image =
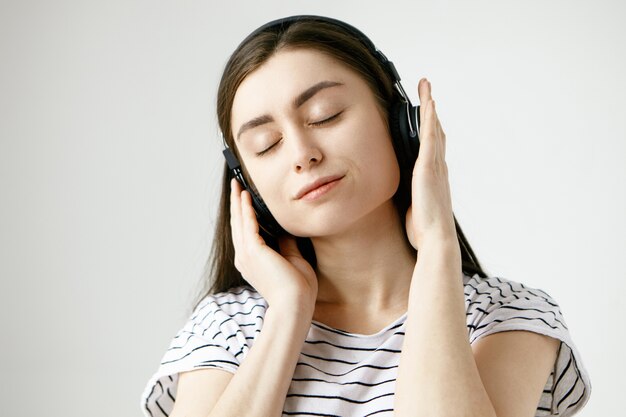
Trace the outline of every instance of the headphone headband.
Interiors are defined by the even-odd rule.
[[[378,51],[373,42],[361,31],[348,23],[333,18],[316,15],[295,15],[273,20],[259,27],[244,39],[240,44],[238,48],[245,44],[252,38],[258,34],[267,30],[277,27],[281,27],[281,31],[285,30],[293,23],[300,21],[315,21],[333,24],[340,27],[353,34],[373,52]]]
[[[347,23],[340,20],[324,16],[316,15],[293,15],[287,17],[276,19],[266,23],[261,26],[248,35],[238,46],[235,50],[238,50],[248,42],[259,34],[270,29],[279,28],[281,32],[287,30],[290,25],[296,22],[305,21],[328,23],[342,28],[355,37],[368,48],[373,56],[379,61],[383,68],[393,80],[394,86],[402,101],[406,104],[407,114],[412,106],[409,98],[400,82],[401,78],[392,61],[387,58],[364,33],[355,27]],[[417,126],[413,125],[409,119],[409,127],[412,137],[417,134]]]

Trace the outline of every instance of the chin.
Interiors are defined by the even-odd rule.
[[[342,211],[336,211],[327,215],[314,217],[312,216],[306,217],[306,221],[293,219],[291,222],[286,222],[284,228],[291,234],[297,237],[317,238],[318,237],[327,237],[335,235],[340,235],[355,227],[363,227],[361,220],[363,219],[356,214],[347,210]]]
[[[284,227],[284,229],[292,235],[296,237],[309,238],[320,237],[332,235],[341,231],[337,229],[338,228],[331,225],[318,226],[312,225],[302,224],[292,227]]]
[[[307,238],[328,236],[340,233],[348,228],[353,223],[349,220],[335,214],[334,215],[320,216],[305,216],[295,219],[290,219],[280,223],[283,228],[289,233],[297,237],[305,237]]]

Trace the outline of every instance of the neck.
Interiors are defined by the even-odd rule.
[[[356,222],[348,229],[336,235],[311,238],[315,250],[317,261],[318,293],[317,303],[327,306],[334,306],[349,309],[353,308],[375,311],[406,309],[412,275],[416,260],[416,253],[408,241],[403,227],[404,219],[400,219],[397,210],[390,200],[373,212]]]

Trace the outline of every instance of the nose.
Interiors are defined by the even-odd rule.
[[[323,159],[323,155],[321,150],[314,140],[308,138],[306,134],[301,134],[294,137],[292,141],[293,145],[293,170],[298,173],[305,171],[320,163]]]

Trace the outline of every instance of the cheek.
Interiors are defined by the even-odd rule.
[[[359,168],[360,174],[368,178],[377,187],[392,187],[394,193],[400,181],[400,170],[390,134],[386,126],[382,120],[376,119],[378,123],[372,123],[360,126],[353,131],[357,132],[354,138],[351,148],[346,150],[350,152],[355,156],[355,160],[359,162]]]
[[[257,192],[263,199],[266,203],[273,199],[272,193],[275,191],[275,186],[278,175],[271,169],[271,165],[266,166],[263,164],[250,164],[247,168],[249,177],[252,181]]]
[[[378,199],[386,199],[390,198],[395,194],[400,182],[400,171],[399,166],[395,152],[391,143],[387,144],[382,143],[372,149],[365,155],[363,160],[367,162],[360,168],[369,171],[363,175],[368,180],[364,185],[368,188],[367,192],[371,193],[373,198]]]

